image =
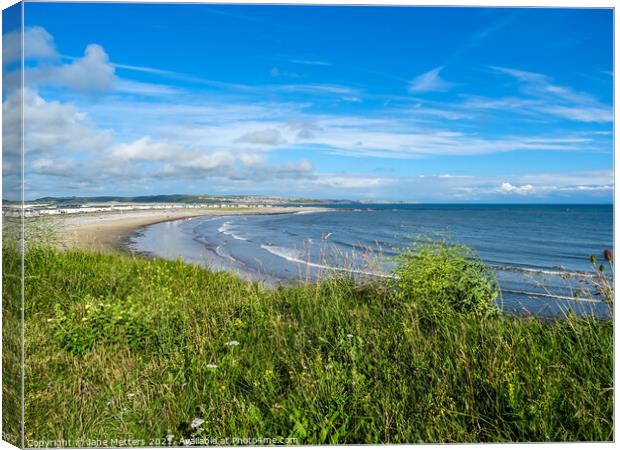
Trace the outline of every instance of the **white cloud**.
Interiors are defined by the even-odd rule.
[[[29,89],[25,89],[23,98],[24,116],[24,148],[26,153],[36,153],[60,151],[77,151],[90,152],[99,150],[108,144],[111,138],[111,132],[104,130],[98,130],[88,119],[87,114],[78,110],[75,106],[57,101],[46,101],[35,92]],[[16,92],[6,98],[3,104],[3,131],[4,145],[8,148],[19,149],[21,137],[21,96]]]
[[[21,38],[21,30],[14,30],[16,31],[7,32],[3,33],[2,38],[2,58],[3,66],[6,66],[20,60],[22,51]]]
[[[336,188],[352,189],[363,188],[374,188],[392,183],[394,181],[386,178],[357,176],[353,175],[345,176],[340,176],[328,175],[319,177],[314,183],[320,185],[324,185]]]
[[[37,26],[24,28],[24,58],[27,60],[37,59],[42,60],[53,60],[59,58],[54,46],[53,37],[42,27]],[[3,33],[3,64],[11,64],[20,60],[22,49],[21,41],[22,37],[20,30],[15,30],[7,33]]]
[[[50,75],[50,82],[70,87],[79,91],[102,91],[110,89],[114,80],[114,67],[110,64],[108,56],[102,47],[96,44],[91,44],[86,47],[83,58],[77,60],[72,63],[61,66]]]
[[[237,142],[241,142],[253,144],[273,146],[281,144],[285,142],[283,139],[279,130],[273,128],[269,129],[265,129],[247,132],[237,139]]]
[[[516,186],[508,182],[503,182],[499,190],[500,193],[508,193],[512,194],[525,195],[532,194],[536,192],[534,188],[531,184]]]
[[[55,159],[48,157],[40,157],[29,162],[27,169],[28,173],[31,173],[47,175],[70,178],[75,170],[78,170],[79,165],[75,159],[59,157]]]
[[[62,56],[71,62],[59,64],[60,56],[55,47],[53,36],[41,27],[31,27],[26,29],[24,37],[25,41],[26,59],[38,62],[36,66],[27,68],[25,75],[25,82],[28,87],[35,88],[41,85],[48,85],[64,87],[80,92],[88,94],[113,91],[144,96],[154,96],[177,95],[182,91],[166,85],[140,82],[115,76],[115,68],[118,68],[176,78],[184,76],[174,72],[148,67],[136,66],[112,63],[103,47],[94,43],[86,46],[83,57]],[[20,58],[20,35],[16,31],[3,35],[3,45],[6,47],[2,63],[7,64]],[[17,72],[9,72],[4,76],[16,76]]]
[[[325,62],[326,61],[314,60],[293,59],[289,60],[289,62],[296,64],[306,65],[325,66],[331,66],[331,63]]]
[[[161,84],[141,82],[115,77],[113,87],[114,90],[120,93],[131,94],[135,95],[156,97],[165,96],[180,95],[183,91],[179,89]]]
[[[25,77],[26,85],[32,87],[42,84],[46,84],[65,87],[81,92],[91,93],[110,90],[115,80],[114,67],[109,61],[108,55],[102,47],[96,44],[91,44],[86,47],[83,57],[66,64],[56,65],[40,65],[26,71]]]
[[[413,93],[430,92],[445,91],[450,89],[454,84],[446,81],[439,76],[444,67],[438,67],[418,76],[409,83],[409,91]]]
[[[114,159],[130,161],[165,161],[174,158],[179,155],[181,149],[177,146],[172,145],[164,142],[154,142],[150,136],[145,136],[131,142],[120,144],[114,147],[108,152],[108,156]]]
[[[292,92],[315,94],[332,94],[347,96],[359,96],[360,94],[359,90],[350,87],[330,84],[293,84],[289,85],[284,85],[273,87],[273,90],[277,91]]]
[[[53,36],[43,28],[38,26],[33,27],[26,27],[24,34],[24,41],[25,59],[54,60],[58,58],[59,56],[54,45]]]
[[[580,122],[597,122],[604,123],[613,121],[613,110],[611,106],[604,104],[590,94],[579,92],[569,87],[561,86],[553,83],[550,77],[543,74],[502,67],[492,67],[497,71],[512,76],[520,83],[522,92],[531,98],[517,101],[521,104],[514,105],[517,109]]]

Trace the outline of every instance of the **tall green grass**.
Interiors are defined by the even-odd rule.
[[[13,445],[22,446],[22,421],[22,307],[22,273],[21,240],[22,223],[20,217],[3,216],[2,221],[3,254],[2,263],[2,438]]]
[[[298,443],[415,443],[419,442],[596,441],[613,439],[613,323],[573,317],[554,321],[504,316],[493,311],[489,302],[497,287],[475,259],[455,260],[460,250],[448,248],[444,262],[450,272],[417,273],[412,266],[401,286],[384,281],[361,283],[346,279],[326,279],[318,283],[268,289],[226,273],[213,273],[179,261],[145,260],[122,255],[34,248],[26,254],[26,444],[40,440],[137,439],[142,445],[178,444],[181,440],[253,438],[292,438]],[[453,270],[461,270],[460,291],[438,284],[453,280]],[[418,276],[435,281],[423,292],[414,286]],[[4,261],[19,257],[9,248],[4,248]],[[476,297],[468,296],[475,287]]]

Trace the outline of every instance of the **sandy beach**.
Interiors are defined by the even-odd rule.
[[[305,211],[318,211],[323,209],[316,207],[269,207],[265,208],[221,209],[180,209],[160,210],[132,211],[108,213],[83,214],[62,218],[61,230],[59,233],[61,245],[67,248],[77,248],[93,250],[121,250],[124,239],[138,228],[157,223],[183,219],[200,216],[221,216],[247,214],[281,214]]]

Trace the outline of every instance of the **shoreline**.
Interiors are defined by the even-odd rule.
[[[89,250],[127,252],[125,244],[130,237],[144,227],[160,223],[206,216],[263,215],[290,214],[301,212],[317,212],[330,210],[328,208],[316,207],[286,207],[229,209],[225,210],[204,209],[182,210],[177,209],[149,211],[136,211],[117,213],[88,213],[67,218],[58,222],[59,228],[60,245],[67,249],[82,249]]]

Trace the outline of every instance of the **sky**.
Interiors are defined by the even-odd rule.
[[[31,199],[50,195],[257,194],[382,201],[528,203],[610,203],[613,197],[613,18],[611,9],[563,9],[190,5],[25,3],[25,196]],[[10,48],[17,34],[4,28],[5,65],[11,62]],[[17,96],[4,93],[4,113],[17,112]]]

